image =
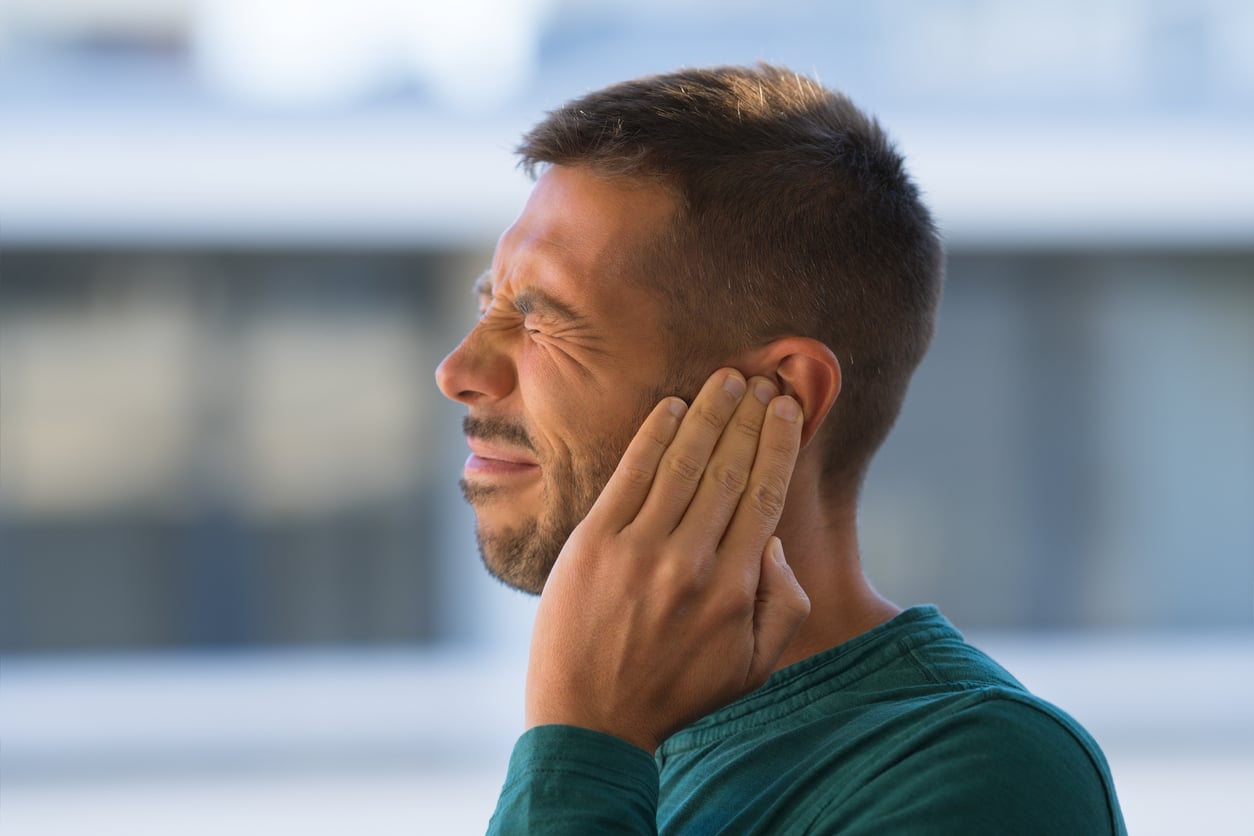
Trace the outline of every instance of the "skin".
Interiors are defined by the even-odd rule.
[[[900,612],[871,589],[859,567],[855,520],[856,490],[822,485],[820,429],[840,391],[840,364],[823,343],[795,335],[770,341],[715,368],[694,398],[665,397],[675,363],[658,328],[661,304],[629,276],[619,254],[641,244],[674,214],[674,198],[660,187],[605,179],[578,167],[554,166],[540,177],[518,221],[500,238],[490,272],[481,280],[485,314],[436,372],[442,393],[467,406],[472,451],[463,482],[476,514],[483,559],[492,573],[521,588],[542,592],[532,639],[526,694],[526,726],[563,722],[612,734],[651,752],[675,731],[761,685],[771,672],[862,633]],[[536,306],[537,298],[561,303]]]
[[[556,170],[541,177],[519,219],[500,237],[491,268],[478,282],[481,318],[459,346],[443,360],[435,376],[444,395],[467,406],[467,438],[473,454],[464,472],[463,490],[475,509],[482,556],[489,572],[513,586],[538,594],[569,532],[587,513],[640,423],[666,392],[660,385],[666,361],[664,340],[656,328],[656,306],[645,291],[622,279],[621,253],[669,218],[672,204],[658,201],[654,190],[606,189],[601,181]]]

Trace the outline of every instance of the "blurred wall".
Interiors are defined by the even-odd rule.
[[[456,440],[456,420],[438,413],[430,375],[473,304],[466,287],[487,254],[357,252],[64,252],[30,249],[5,255],[0,347],[3,358],[4,559],[0,563],[0,625],[9,651],[65,648],[438,640],[456,632],[444,596],[450,563],[475,563],[474,551],[441,549],[442,510],[456,500],[456,460],[440,452]],[[1239,253],[1013,252],[954,251],[939,338],[917,381],[901,424],[877,463],[863,505],[868,570],[887,594],[904,601],[934,600],[966,626],[1218,627],[1247,625],[1254,578],[1254,374],[1254,259]]]
[[[429,392],[433,359],[454,333],[441,291],[459,271],[460,253],[161,251],[64,251],[28,249],[5,255],[0,344],[3,360],[4,561],[0,563],[0,622],[8,649],[434,640],[441,636],[438,497],[448,492]]]
[[[935,600],[963,627],[1249,627],[1254,620],[1254,174],[1248,166],[1254,84],[1250,11],[1244,3],[1003,4],[713,4],[551,2],[435,6],[389,19],[384,4],[307,6],[131,0],[101,4],[11,1],[0,10],[0,648],[5,651],[503,640],[521,623],[480,571],[455,485],[461,454],[457,408],[439,401],[431,373],[473,315],[468,287],[527,190],[508,153],[520,129],[565,98],[607,81],[685,64],[776,59],[846,89],[896,132],[951,244],[949,280],[936,346],[920,372],[901,423],[873,470],[863,507],[867,565],[878,586],[902,603]]]

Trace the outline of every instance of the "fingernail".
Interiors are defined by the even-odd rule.
[[[672,398],[668,400],[667,407],[668,411],[676,418],[682,418],[686,411],[687,407],[685,403],[680,398]]]
[[[775,396],[776,392],[775,388],[768,382],[763,380],[759,380],[754,384],[753,391],[755,396],[761,403],[766,404]]]
[[[740,375],[734,372],[730,372],[726,377],[723,386],[724,390],[734,398],[738,399],[743,395],[746,390],[746,383]]]
[[[784,396],[775,400],[773,408],[774,413],[779,417],[787,421],[795,421],[799,414],[799,406],[796,401],[790,397]]]

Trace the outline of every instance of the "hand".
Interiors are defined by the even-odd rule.
[[[809,612],[809,602],[786,563],[775,531],[799,448],[802,422],[799,405],[761,377],[746,381],[737,371],[724,369],[711,376],[689,410],[677,397],[663,400],[644,422],[598,500],[563,548],[542,593],[532,638],[526,696],[526,726],[567,723],[616,735],[652,753],[669,735],[763,684]]]

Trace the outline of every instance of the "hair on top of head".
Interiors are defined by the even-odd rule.
[[[534,176],[543,165],[582,166],[603,176],[658,183],[677,196],[676,216],[636,258],[631,272],[660,294],[676,357],[691,357],[700,370],[781,336],[796,335],[818,339],[832,349],[842,366],[842,392],[826,424],[828,486],[856,485],[899,414],[908,383],[932,339],[943,278],[943,248],[930,215],[895,148],[879,125],[843,95],[783,67],[761,64],[684,70],[620,83],[578,98],[549,113],[519,144],[520,165]]]

